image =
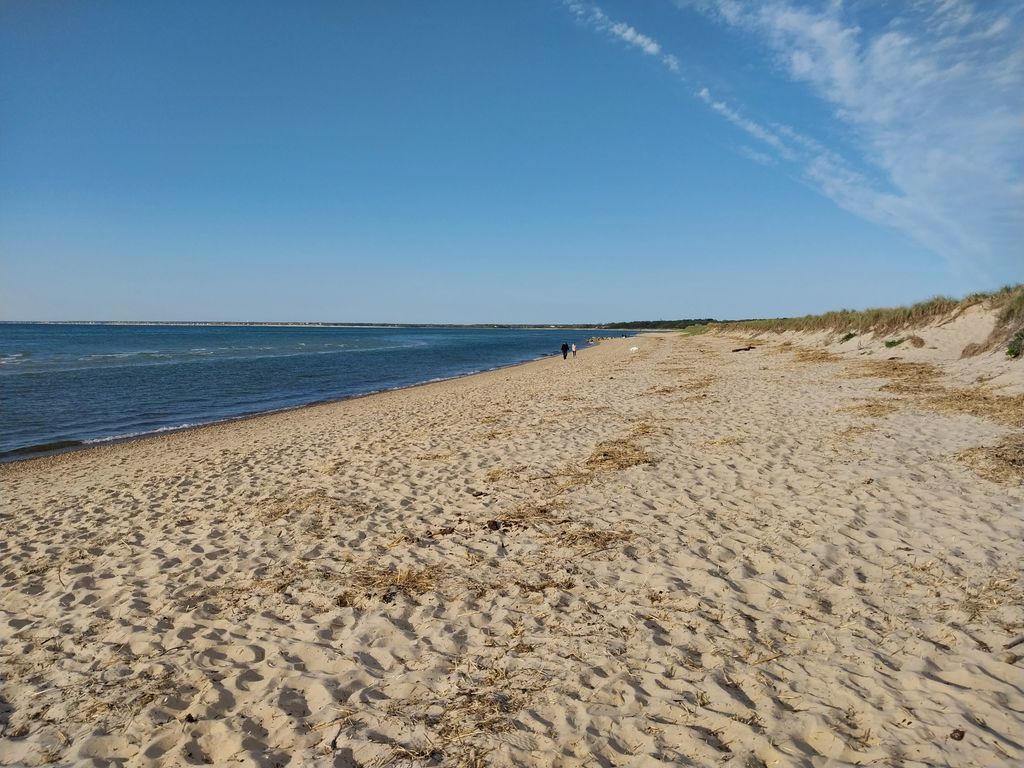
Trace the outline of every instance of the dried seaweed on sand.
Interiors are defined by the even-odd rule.
[[[1013,427],[1024,427],[1024,395],[1003,395],[977,386],[976,388],[960,388],[943,390],[931,396],[926,400],[926,404],[939,410],[959,412],[990,420]]]
[[[587,527],[561,529],[550,536],[550,540],[559,546],[584,551],[590,553],[610,548],[630,540],[633,536],[628,531]]]
[[[707,375],[698,378],[689,380],[681,385],[681,389],[691,392],[700,392],[708,389],[715,380],[715,376]]]
[[[909,394],[920,394],[934,391],[941,386],[937,382],[941,374],[935,366],[925,363],[896,360],[863,362],[851,375],[859,377],[871,377],[886,378],[890,380],[882,389],[888,391]]]
[[[609,472],[627,469],[638,465],[653,464],[655,459],[649,452],[627,439],[618,439],[599,442],[584,465],[589,473]]]
[[[956,455],[957,459],[983,477],[992,481],[1014,484],[1024,484],[1024,435],[1018,435],[996,446],[971,448]]]
[[[841,358],[823,349],[797,349],[795,352],[795,357],[798,362],[805,363],[828,363],[840,361]]]
[[[876,399],[851,405],[840,409],[841,412],[850,413],[858,416],[871,417],[882,417],[890,414],[898,410],[898,400],[882,400]]]
[[[337,604],[342,607],[363,605],[375,597],[385,602],[392,602],[398,594],[414,596],[436,590],[443,575],[443,568],[439,565],[427,566],[419,568],[387,568],[374,565],[368,565],[355,571],[350,578],[358,594],[346,590],[337,599]]]

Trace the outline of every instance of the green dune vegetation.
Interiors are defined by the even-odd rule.
[[[989,293],[974,293],[960,300],[946,297],[937,297],[908,306],[889,308],[874,308],[861,311],[842,310],[801,317],[734,321],[724,324],[730,329],[771,332],[800,331],[832,331],[843,334],[843,342],[863,333],[881,336],[928,325],[942,319],[951,319],[973,306],[982,305],[998,312],[996,326],[989,338],[981,344],[971,345],[964,350],[965,357],[1005,345],[1009,356],[1018,357],[1024,355],[1024,282]]]

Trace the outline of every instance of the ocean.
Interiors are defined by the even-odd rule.
[[[556,354],[563,342],[584,347],[594,331],[508,329],[77,324],[0,323],[0,461],[8,461],[50,451],[145,435],[460,376]]]

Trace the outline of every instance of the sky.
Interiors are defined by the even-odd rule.
[[[857,0],[805,3],[794,0],[519,0],[513,2],[175,2],[6,0],[0,3],[0,320],[205,320],[552,323],[702,317],[732,319],[904,304],[940,294],[958,296],[1024,281],[1024,5],[1014,0]]]

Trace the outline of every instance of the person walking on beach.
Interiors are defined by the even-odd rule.
[[[574,342],[571,346],[571,349],[572,355],[575,359],[577,351],[577,348],[575,343]]]
[[[561,351],[563,355],[563,359],[567,359],[568,353],[570,348],[569,348],[568,344],[563,342],[561,346]]]

